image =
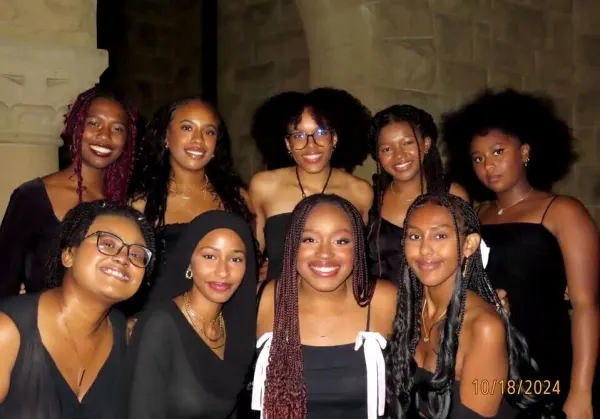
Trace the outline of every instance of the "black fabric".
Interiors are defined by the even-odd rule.
[[[233,411],[239,394],[244,386],[247,373],[253,359],[256,330],[256,313],[255,296],[257,275],[252,234],[250,228],[241,217],[224,211],[208,211],[197,217],[185,229],[166,262],[159,279],[165,281],[180,277],[187,281],[187,286],[182,292],[189,290],[193,284],[184,277],[193,252],[198,242],[207,234],[216,229],[224,228],[233,230],[241,237],[246,247],[246,271],[241,284],[233,296],[222,308],[227,334],[224,360],[219,359],[196,333],[173,301],[164,301],[141,313],[135,327],[130,345],[131,372],[130,377],[129,417],[133,419],[176,418],[227,418]]]
[[[0,299],[11,296],[18,295],[21,282],[25,284],[28,293],[36,293],[42,291],[45,287],[45,279],[44,270],[49,254],[59,234],[59,221],[55,215],[44,184],[40,177],[23,184],[13,191],[0,228],[0,252],[2,259],[0,266]]]
[[[23,419],[112,419],[123,417],[122,406],[126,366],[126,327],[125,318],[116,310],[112,310],[109,315],[113,331],[113,346],[107,359],[98,374],[93,384],[80,403],[76,396],[66,382],[42,342],[37,323],[40,294],[29,294],[7,299],[0,304],[0,310],[12,319],[19,331],[21,342],[16,362],[12,372],[9,392],[5,400],[0,406],[0,418]]]
[[[373,277],[385,279],[393,282],[398,285],[400,280],[402,260],[403,258],[403,239],[404,233],[402,228],[382,218],[378,241],[375,233],[371,234],[368,240],[368,257],[370,273]],[[367,231],[376,230],[372,222]]]
[[[287,231],[291,223],[292,217],[292,213],[282,213],[270,217],[266,220],[264,230],[266,246],[266,255],[269,260],[268,270],[266,279],[269,280],[279,278],[281,274],[283,261],[283,255],[285,239]]]

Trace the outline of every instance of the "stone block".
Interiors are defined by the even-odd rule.
[[[598,24],[600,20],[600,2],[597,0],[577,0],[573,6],[573,23],[579,33],[585,34],[600,35],[600,25]]]
[[[291,90],[296,91],[307,91],[310,87],[310,64],[308,58],[296,59],[281,61],[277,61],[277,87],[279,91],[287,91]]]
[[[575,104],[575,124],[579,127],[592,127],[597,125],[600,118],[600,87],[595,90],[589,90],[582,92],[577,96]]]
[[[576,62],[584,65],[600,67],[600,37],[582,35],[576,39],[575,48],[576,55],[575,53]]]
[[[523,89],[523,77],[519,74],[495,69],[491,69],[488,74],[488,87],[496,89],[506,89],[504,88]]]
[[[247,36],[251,34],[258,38],[272,35],[277,32],[277,23],[279,11],[277,2],[274,0],[246,7],[242,10],[243,17],[244,29],[243,36]]]
[[[594,134],[595,132],[594,128],[582,128],[573,130],[574,137],[576,140],[575,147],[579,157],[578,162],[585,166],[598,166],[598,145]]]
[[[440,13],[456,15],[475,20],[484,20],[488,18],[491,8],[491,0],[431,0],[430,2],[432,11],[433,10]]]
[[[524,48],[517,44],[511,44],[500,42],[495,42],[493,46],[493,64],[494,68],[501,70],[518,73],[524,75],[531,74],[534,72],[535,64],[534,55],[532,51]]]
[[[239,69],[235,71],[235,87],[248,98],[256,97],[260,97],[264,95],[272,94],[276,93],[275,67],[274,63],[270,62],[265,64],[257,65]]]
[[[280,8],[279,17],[277,25],[285,31],[291,31],[304,30],[304,25],[301,18],[298,8],[294,0],[287,1],[280,1]]]
[[[587,206],[596,206],[600,205],[600,169],[597,165],[589,166],[581,164],[580,166],[578,163],[578,191],[577,195],[582,202]]]
[[[451,59],[455,61],[469,63],[473,61],[474,31],[474,26],[469,20],[445,15],[436,15],[434,21],[437,55],[442,58]]]
[[[574,76],[575,68],[568,58],[563,54],[544,51],[538,51],[534,53],[535,58],[536,74],[546,81],[572,81]]]
[[[333,13],[311,17],[309,20],[304,19],[306,38],[307,38],[309,50],[318,49],[328,50],[334,48],[352,45],[364,42],[370,38],[366,35],[371,31],[368,25],[368,17],[358,8],[346,9]]]
[[[311,87],[318,87],[327,85],[348,88],[346,87],[366,84],[369,79],[369,69],[367,57],[368,52],[365,46],[356,44],[323,51],[311,51],[310,64],[310,79]]]
[[[471,94],[484,89],[487,85],[487,70],[477,65],[460,63],[440,59],[438,71],[438,79],[439,91],[448,92],[458,92],[462,94]]]
[[[547,36],[546,41],[546,48],[555,51],[561,51],[565,53],[570,53],[574,47],[574,32],[573,23],[570,15],[546,13],[546,32]]]
[[[573,0],[545,0],[545,9],[550,10],[557,11],[570,14],[573,10]]]
[[[491,37],[490,25],[487,23],[478,23],[474,25],[473,40],[473,61],[483,66],[489,66],[492,61],[493,55],[493,41]]]
[[[546,36],[546,31],[543,11],[515,5],[511,5],[508,9],[507,32],[507,36],[506,40],[510,42],[534,49],[539,49],[544,48]]]
[[[577,65],[575,69],[574,82],[577,88],[581,91],[596,89],[600,86],[600,68],[596,67],[592,67],[581,65]]]
[[[254,61],[256,64],[283,59],[303,59],[308,58],[308,49],[304,32],[303,30],[298,31],[282,33],[260,41],[255,49],[255,56]]]
[[[434,35],[432,14],[430,10],[422,7],[414,8],[406,4],[387,1],[372,3],[367,6],[369,11],[369,27],[372,28],[373,38],[378,39],[396,39],[426,37],[433,37]]]

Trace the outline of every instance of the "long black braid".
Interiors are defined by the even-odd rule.
[[[383,170],[379,159],[378,148],[379,136],[382,129],[389,124],[406,122],[410,126],[417,144],[420,167],[419,175],[422,195],[426,192],[435,193],[444,193],[448,191],[449,185],[445,178],[440,154],[436,146],[438,135],[438,130],[433,118],[430,114],[423,110],[410,105],[393,105],[378,112],[373,118],[369,129],[368,140],[369,152],[371,156],[377,163],[377,171],[373,176],[374,194],[375,196],[369,218],[371,222],[368,235],[370,237],[374,235],[377,249],[377,262],[378,276],[382,276],[382,267],[379,244],[381,225],[381,215],[384,193],[391,183],[393,179],[391,175]],[[431,141],[431,146],[423,158],[419,138],[423,140],[428,137]]]
[[[60,225],[60,232],[46,265],[47,288],[53,288],[61,285],[65,274],[65,269],[62,263],[62,252],[67,249],[79,247],[87,234],[90,227],[99,216],[119,216],[134,221],[140,229],[144,238],[147,248],[153,253],[150,263],[145,270],[145,278],[150,278],[156,259],[156,252],[155,233],[153,227],[140,212],[128,206],[121,205],[112,201],[98,200],[79,204],[67,212]]]
[[[508,379],[518,381],[523,375],[537,369],[536,363],[530,356],[526,340],[511,324],[494,289],[486,276],[479,247],[462,265],[462,248],[460,238],[457,242],[458,258],[458,266],[463,269],[457,269],[455,285],[447,310],[446,320],[441,325],[440,341],[436,369],[432,379],[427,385],[416,386],[414,382],[416,367],[414,356],[421,334],[420,312],[424,301],[424,286],[409,266],[404,256],[403,268],[400,272],[398,310],[394,323],[394,329],[388,354],[387,386],[388,404],[393,417],[402,418],[410,417],[415,400],[418,408],[419,393],[428,401],[425,409],[431,418],[444,419],[448,416],[451,406],[451,387],[455,380],[456,357],[459,343],[459,336],[464,320],[467,290],[471,290],[495,308],[505,324],[509,366]],[[417,198],[409,208],[404,224],[405,238],[409,220],[414,210],[428,204],[438,205],[447,209],[453,217],[454,227],[458,238],[474,233],[480,234],[480,227],[478,217],[471,205],[462,199],[450,194],[425,194]],[[552,417],[549,408],[527,394],[504,395],[510,404],[539,418]]]

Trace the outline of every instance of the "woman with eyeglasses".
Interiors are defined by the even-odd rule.
[[[120,410],[123,406],[124,380],[123,372],[126,368],[126,323],[123,315],[111,307],[135,294],[146,276],[151,273],[154,259],[155,245],[153,229],[137,210],[106,201],[80,203],[66,214],[60,226],[60,238],[47,267],[47,284],[50,289],[42,293],[11,297],[0,303],[0,417],[15,419],[111,419],[123,417]]]
[[[277,95],[269,99],[257,109],[253,121],[252,134],[255,139],[269,170],[258,173],[252,178],[250,185],[250,197],[256,217],[256,235],[262,251],[266,251],[267,260],[261,268],[260,279],[274,279],[279,277],[282,265],[284,240],[294,207],[305,197],[319,193],[336,194],[350,201],[360,212],[366,223],[373,198],[373,192],[369,183],[350,174],[355,167],[363,162],[367,155],[366,137],[371,116],[369,110],[357,99],[345,91],[329,88],[319,88],[307,93],[289,92]]]

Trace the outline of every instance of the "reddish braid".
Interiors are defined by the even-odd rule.
[[[136,146],[138,111],[127,101],[117,97],[114,93],[104,92],[96,86],[80,94],[77,98],[69,107],[65,119],[65,127],[61,135],[64,142],[69,145],[77,181],[77,190],[79,201],[83,201],[82,158],[81,154],[82,140],[89,108],[95,99],[102,98],[115,101],[123,107],[128,116],[127,127],[127,139],[124,150],[119,158],[107,168],[104,178],[104,195],[105,199],[121,203],[126,201],[129,182],[133,169]]]
[[[315,194],[304,199],[294,208],[291,224],[287,232],[284,249],[282,274],[277,283],[275,301],[275,312],[269,364],[267,371],[263,411],[266,419],[286,418],[291,419],[305,419],[307,414],[306,385],[303,374],[303,359],[300,336],[298,297],[298,275],[297,271],[298,253],[307,218],[317,205],[324,204],[334,205],[342,209],[352,224],[355,253],[353,272],[353,295],[360,306],[368,305],[374,293],[375,283],[368,277],[364,225],[360,213],[350,202],[336,195]]]

